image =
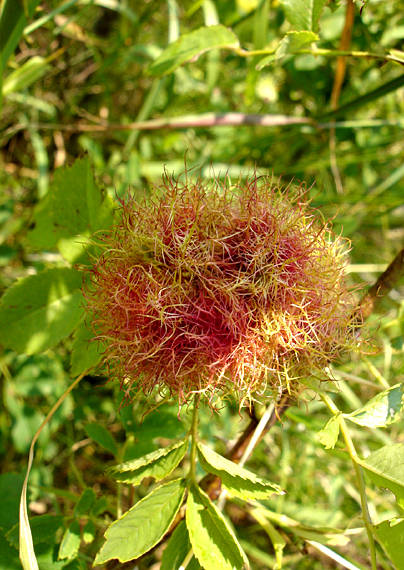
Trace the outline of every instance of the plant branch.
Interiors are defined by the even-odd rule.
[[[189,477],[194,484],[197,485],[196,470],[197,443],[198,435],[197,431],[198,425],[198,418],[200,398],[200,394],[199,393],[194,396],[194,404],[192,420],[191,429],[190,431],[191,435],[191,445],[190,462],[190,466]]]
[[[358,322],[367,319],[378,307],[382,298],[386,296],[396,285],[400,278],[404,277],[404,247],[397,255],[383,273],[379,277],[362,298],[356,311]]]
[[[334,112],[337,108],[339,99],[346,72],[346,56],[342,55],[338,57],[331,96],[331,108]],[[338,166],[336,152],[336,130],[334,126],[330,130],[329,140],[330,160],[330,164],[336,187],[338,193],[343,193],[343,185],[340,172]],[[355,10],[353,0],[348,0],[346,9],[345,22],[340,41],[340,50],[347,50],[351,43],[352,34]]]
[[[400,55],[394,55],[394,53],[379,53],[356,50],[340,49],[336,50],[323,48],[314,47],[310,49],[300,49],[296,52],[289,55],[293,55],[308,54],[316,56],[333,57],[338,57],[342,56],[347,57],[371,59],[377,59],[387,61],[391,61],[403,65],[404,61]],[[270,55],[275,55],[276,49],[247,50],[240,48],[231,48],[230,46],[229,50],[234,52],[241,57],[253,57],[259,55],[263,56]]]
[[[377,570],[376,551],[372,528],[372,523],[369,512],[367,503],[366,490],[362,470],[358,463],[359,459],[353,442],[348,429],[347,425],[343,416],[333,401],[327,394],[320,392],[319,394],[321,398],[333,415],[338,417],[339,426],[355,471],[361,504],[362,516],[367,532],[369,543],[369,547],[371,556],[372,570]]]

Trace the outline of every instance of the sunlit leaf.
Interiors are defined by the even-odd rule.
[[[317,433],[317,437],[321,444],[327,449],[333,449],[338,439],[339,431],[339,419],[338,415],[337,415],[330,418],[322,430]]]
[[[54,176],[54,180],[46,197],[39,203],[34,212],[34,219],[35,227],[28,235],[29,242],[34,248],[50,250],[61,240],[61,247],[63,251],[67,249],[68,256],[77,259],[77,249],[83,241],[82,249],[88,243],[88,234],[100,229],[108,229],[112,221],[111,204],[109,200],[103,200],[100,190],[95,183],[89,159],[87,157],[75,161],[71,167],[63,167],[56,170]],[[71,249],[71,239],[76,246],[73,255]],[[79,237],[84,234],[83,238]]]
[[[4,97],[12,93],[21,91],[25,89],[44,75],[48,69],[49,65],[46,59],[40,56],[34,56],[11,73],[4,79],[2,87],[2,93]]]
[[[390,489],[396,496],[399,503],[404,507],[404,443],[399,443],[383,447],[377,451],[372,453],[364,460],[360,461],[360,463],[370,478],[376,485]]]
[[[318,31],[319,20],[324,6],[327,0],[281,0],[281,4],[284,9],[286,17],[291,25],[297,30],[305,30]]]
[[[206,570],[241,570],[249,567],[248,561],[234,533],[224,518],[222,514],[214,505],[206,494],[198,486],[190,485],[186,511],[186,522],[192,547],[196,557],[201,565]]]
[[[398,384],[380,393],[370,400],[361,408],[350,414],[344,414],[345,418],[359,425],[373,428],[380,427],[385,427],[399,420],[402,416],[402,411],[404,407],[404,384]]]
[[[58,555],[58,559],[71,559],[75,557],[79,549],[80,543],[80,526],[78,520],[73,520],[73,521],[66,530],[63,536]]]
[[[236,48],[240,45],[237,36],[229,29],[221,25],[202,27],[189,33],[181,35],[175,42],[171,43],[149,67],[149,72],[154,75],[161,75],[170,73],[184,63],[189,61],[210,50],[220,48]]]
[[[404,568],[404,519],[387,520],[373,527],[375,533],[378,540],[381,544],[395,566],[397,570]]]
[[[301,50],[306,48],[315,42],[319,40],[319,36],[311,31],[293,31],[287,33],[280,42],[274,54],[269,55],[260,60],[256,67],[259,71],[260,70],[275,61],[279,61],[288,55],[298,54]]]
[[[94,565],[103,564],[109,560],[116,558],[121,562],[126,562],[137,558],[149,550],[158,543],[170,527],[182,503],[186,487],[183,480],[179,479],[170,482],[157,488],[136,504],[119,519],[110,525],[105,534],[106,541],[96,557]]]
[[[199,459],[203,468],[208,472],[213,473],[220,478],[224,487],[228,490],[231,495],[239,497],[246,500],[253,499],[262,499],[269,498],[273,493],[284,494],[279,486],[257,476],[253,473],[241,467],[235,463],[221,456],[203,444],[199,443],[198,446]]]
[[[77,328],[74,333],[71,354],[71,372],[72,376],[77,376],[86,370],[94,368],[98,365],[102,358],[103,348],[102,344],[98,341],[92,341],[94,334],[85,319]]]
[[[83,315],[81,286],[82,278],[78,271],[67,268],[53,268],[19,280],[9,288],[2,298],[0,304],[0,342],[5,346],[11,348],[20,353],[33,354],[43,351],[55,345],[61,340],[70,334],[80,321]]]
[[[110,470],[113,475],[118,481],[137,485],[146,477],[153,477],[157,482],[171,473],[184,457],[188,446],[188,441],[184,440],[176,443],[166,448],[157,450],[137,459],[123,463],[114,467]]]

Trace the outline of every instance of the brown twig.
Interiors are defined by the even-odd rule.
[[[361,320],[367,319],[373,311],[377,310],[382,298],[386,296],[396,285],[400,278],[404,276],[404,247],[396,256],[384,272],[379,277],[362,298],[359,304],[356,312],[359,316]]]
[[[337,109],[340,95],[346,72],[346,55],[338,56],[330,102],[332,111]],[[355,11],[353,0],[348,0],[346,10],[344,27],[341,36],[339,47],[339,51],[345,51],[349,49],[351,42],[354,19]],[[336,187],[338,193],[343,193],[343,186],[341,177],[337,162],[336,151],[336,138],[335,125],[330,130],[329,136],[330,164]]]

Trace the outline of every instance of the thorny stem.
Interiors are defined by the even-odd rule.
[[[347,448],[347,450],[353,464],[357,480],[358,488],[360,495],[362,512],[362,516],[367,532],[371,557],[372,570],[377,570],[376,551],[372,528],[372,523],[368,509],[365,485],[362,471],[358,462],[359,460],[356,450],[344,418],[333,401],[327,394],[320,392],[319,394],[321,398],[333,415],[338,417],[339,426]]]
[[[194,404],[192,420],[191,428],[190,432],[191,438],[190,466],[189,477],[192,483],[198,485],[196,474],[196,467],[197,445],[197,440],[198,416],[200,399],[200,395],[199,393],[194,396]]]

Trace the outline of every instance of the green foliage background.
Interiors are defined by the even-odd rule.
[[[371,284],[402,247],[404,214],[403,73],[404,2],[356,1],[344,83],[335,106],[331,102],[347,2],[315,0],[150,1],[124,0],[4,1],[0,5],[0,60],[2,103],[0,122],[0,289],[4,294],[0,308],[1,373],[0,452],[3,473],[0,477],[0,570],[18,569],[18,503],[30,440],[51,407],[75,377],[100,359],[96,346],[87,344],[90,334],[83,321],[78,264],[87,263],[91,233],[112,224],[116,199],[130,188],[140,197],[166,171],[178,174],[186,167],[200,176],[244,176],[253,169],[290,181],[306,181],[314,205],[352,242],[349,278],[360,285]],[[150,479],[135,488],[112,480],[105,468],[163,447],[184,435],[190,424],[190,412],[184,409],[180,423],[176,404],[165,404],[144,419],[145,402],[141,398],[131,406],[121,406],[119,387],[92,372],[72,392],[41,435],[28,487],[31,522],[39,568],[89,568],[101,546],[106,526],[154,488]],[[276,568],[276,553],[283,549],[283,569],[334,568],[333,558],[315,548],[320,541],[361,568],[370,568],[366,533],[348,531],[362,526],[359,496],[352,467],[333,419],[322,432],[330,414],[310,390],[265,436],[249,464],[250,469],[288,491],[264,502],[272,526],[237,501],[228,504],[225,515],[230,518],[253,568]],[[349,415],[371,401],[369,409],[353,414],[349,426],[360,457],[402,441],[401,388],[383,392],[403,381],[404,308],[401,279],[371,318],[370,347],[333,367],[332,374],[338,382],[328,386],[337,408]],[[377,554],[380,568],[404,568],[401,521],[395,527],[386,522],[403,514],[389,488],[399,497],[404,483],[402,466],[389,462],[398,490],[377,479],[369,466],[365,468],[370,512],[378,539]],[[219,414],[201,413],[201,438],[223,454],[249,421],[230,403]],[[138,568],[160,567],[162,547],[138,561]],[[380,408],[395,397],[391,413],[380,418]],[[172,540],[188,540],[184,527],[179,526]],[[107,562],[105,568],[126,567],[116,562]]]

